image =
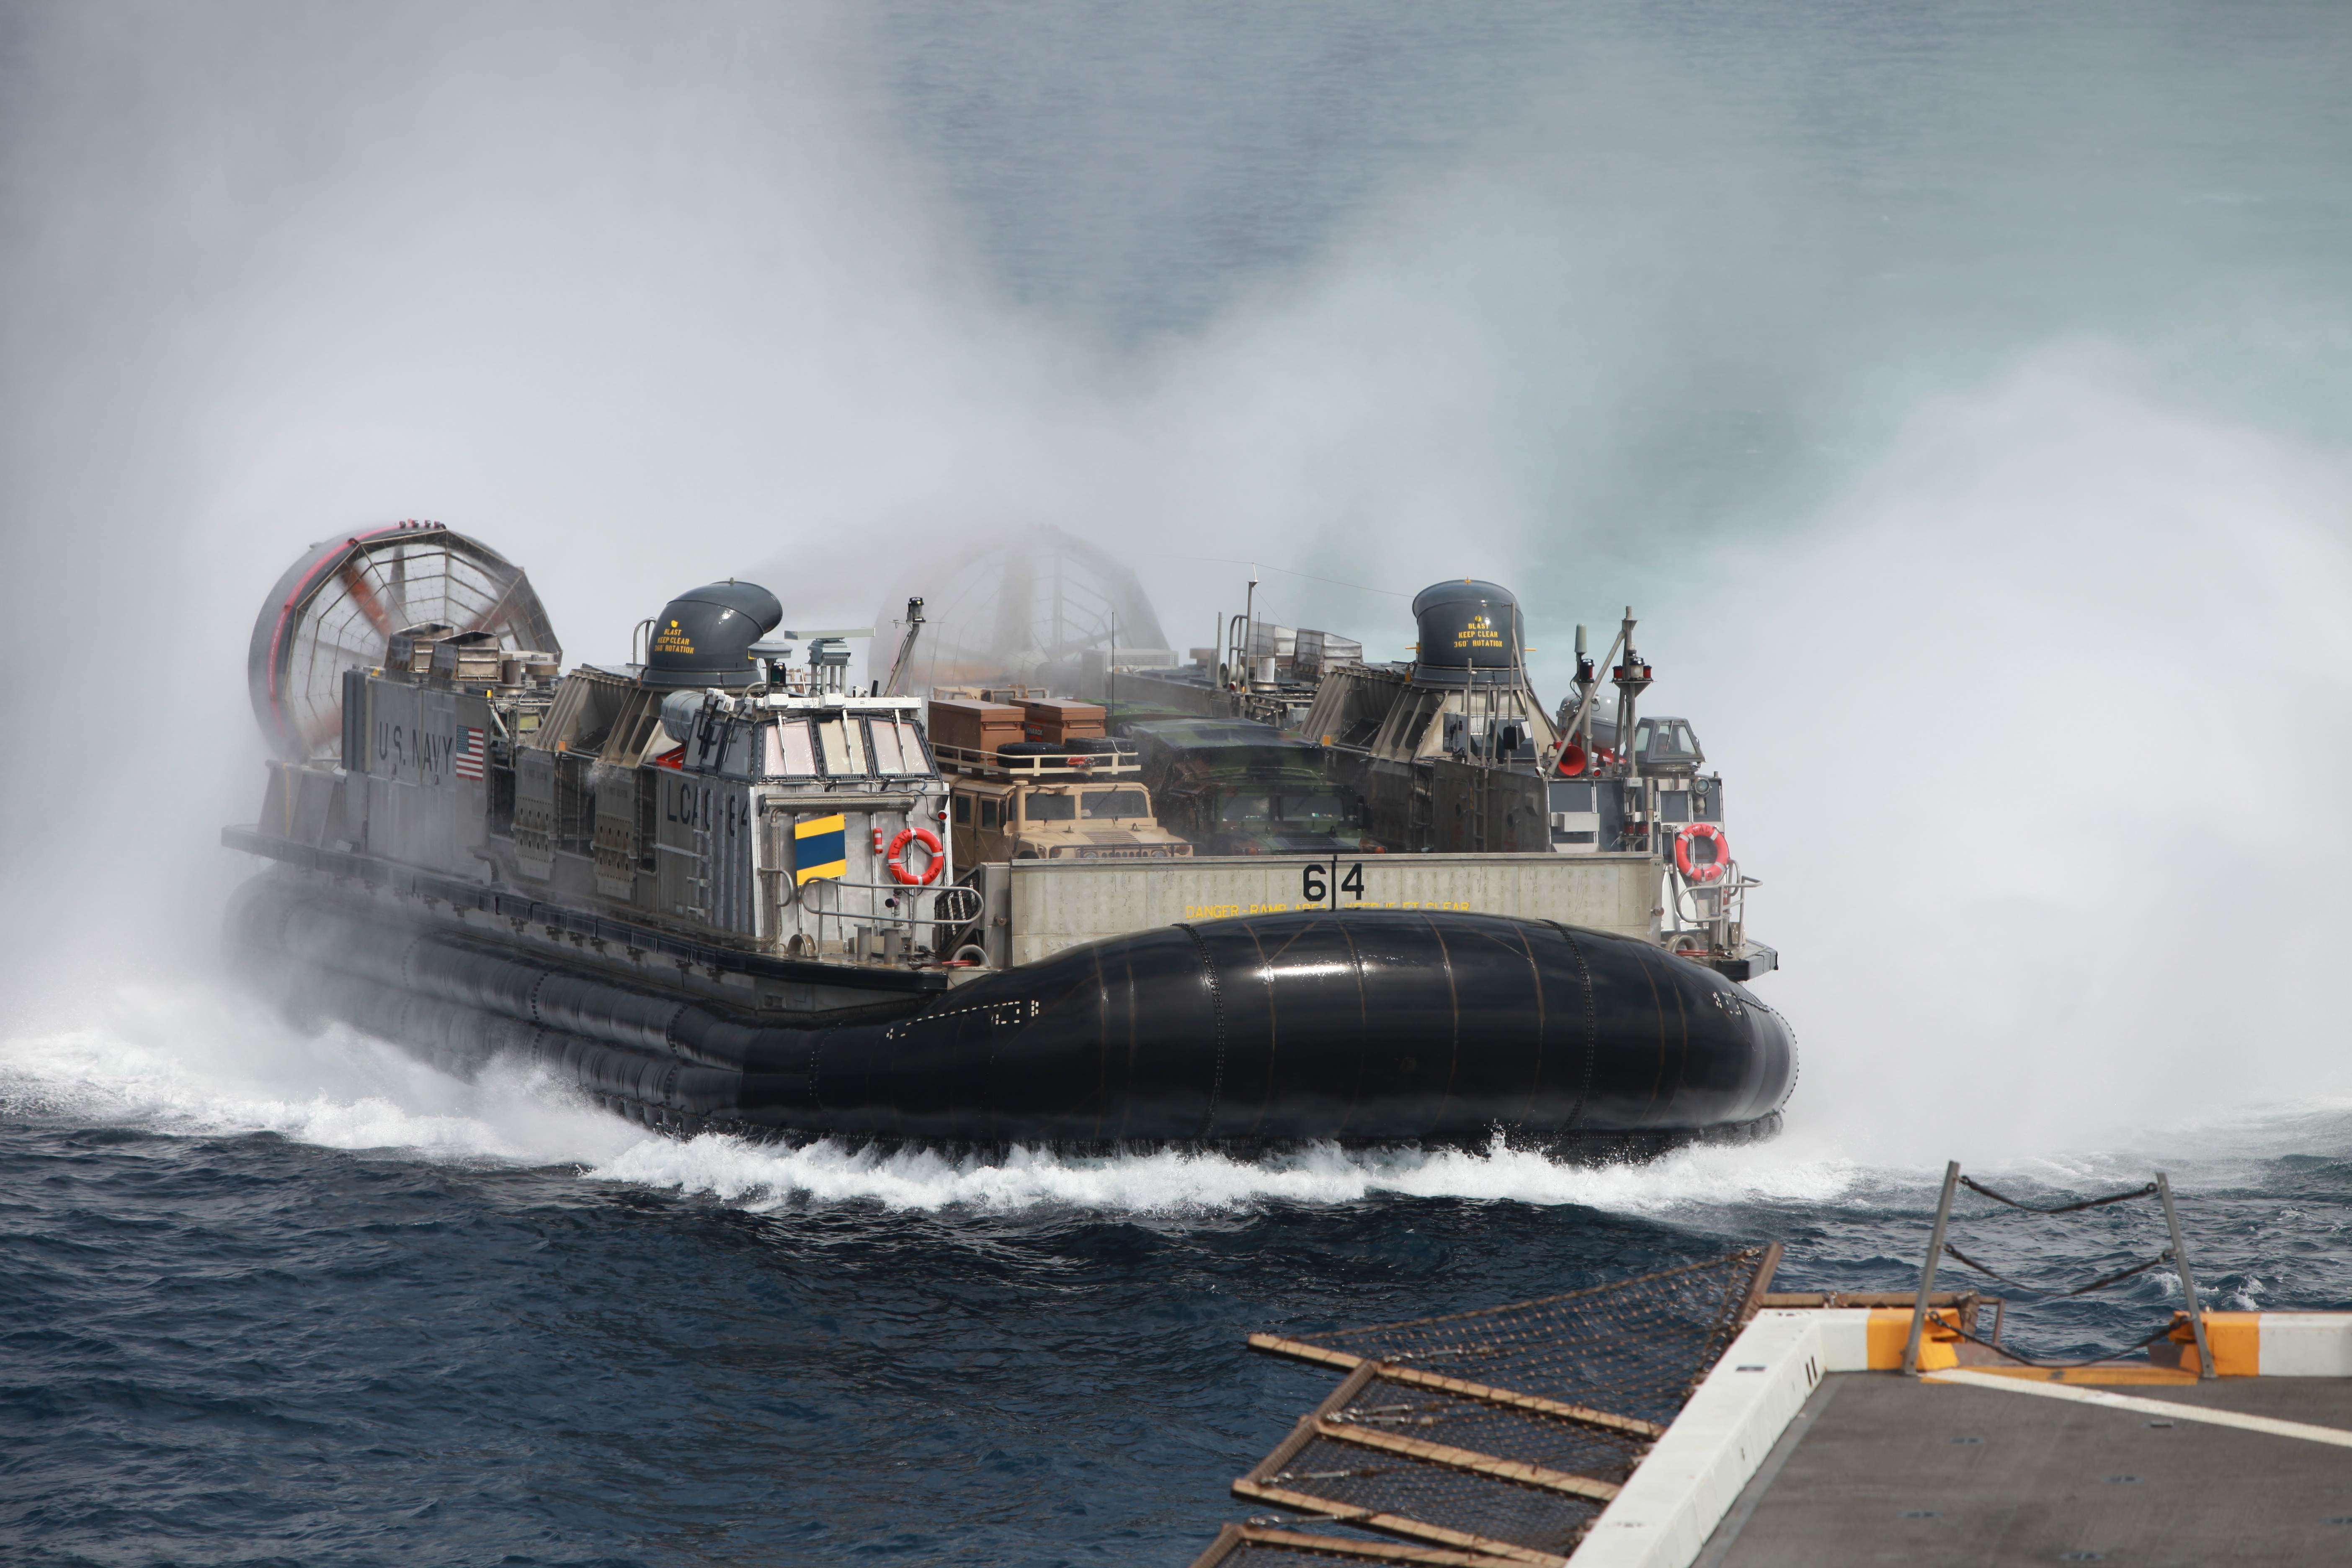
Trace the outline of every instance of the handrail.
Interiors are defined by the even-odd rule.
[[[1664,874],[1668,880],[1675,926],[1662,934],[1668,937],[1685,931],[1707,932],[1715,947],[1727,950],[1729,926],[1745,926],[1745,894],[1748,889],[1763,885],[1761,880],[1746,876],[1736,860],[1727,861],[1726,877],[1716,884],[1693,884],[1682,876],[1670,855],[1664,858]],[[1703,900],[1710,898],[1716,901],[1716,912],[1710,915]],[[1688,910],[1684,906],[1686,894],[1691,899]]]
[[[810,956],[823,962],[827,921],[835,922],[831,939],[838,947],[846,945],[849,925],[907,927],[910,948],[917,927],[961,927],[979,919],[986,907],[982,889],[961,882],[931,887],[888,882],[860,882],[843,878],[816,879],[796,889],[795,898],[805,916],[814,921],[817,952]],[[872,894],[888,893],[907,906],[903,910],[891,910],[878,899],[868,898],[866,910],[830,908],[814,901],[814,889],[826,886]],[[921,912],[921,906],[930,903],[938,910],[943,899],[945,912]]]
[[[1962,1175],[1958,1161],[1948,1162],[1927,1258],[1924,1261],[1902,1363],[1904,1373],[1916,1376],[1923,1333],[1938,1263],[1946,1257],[1968,1268],[2011,1287],[2067,1299],[2088,1294],[2170,1263],[2178,1269],[2200,1360],[2200,1379],[2212,1379],[2216,1374],[2189,1254],[2165,1172],[2156,1171],[2154,1180],[2140,1187],[2076,1203],[2043,1207],[2018,1202]],[[1946,1239],[1956,1194],[1961,1185],[2016,1212],[2046,1217],[2152,1197],[2159,1200],[2170,1243],[2164,1251],[2071,1288],[2037,1285],[2011,1279],[1972,1258]],[[2168,1324],[2126,1349],[2137,1349],[2171,1331]],[[2011,1359],[2031,1365],[2073,1365],[2033,1362],[2011,1351],[2000,1350]],[[1967,1327],[1961,1330],[1962,1336],[1982,1344]]]
[[[1049,778],[1060,783],[1094,777],[1127,777],[1141,773],[1140,761],[1132,748],[1108,752],[1019,756],[1005,758],[992,751],[934,743],[931,747],[942,768],[952,767],[970,773],[993,775],[1009,779]]]

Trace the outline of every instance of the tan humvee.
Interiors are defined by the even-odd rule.
[[[1192,845],[1159,826],[1131,755],[1070,758],[1049,756],[965,761],[952,747],[940,749],[942,765],[949,770],[954,863],[964,868],[982,862],[1040,858],[1165,858],[1191,857]]]

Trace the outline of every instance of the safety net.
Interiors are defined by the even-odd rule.
[[[1345,1372],[1341,1384],[1233,1489],[1235,1497],[1309,1517],[1290,1525],[1270,1516],[1227,1527],[1194,1568],[1314,1558],[1424,1563],[1562,1563],[1753,1311],[1778,1260],[1777,1246],[1507,1306],[1317,1335],[1310,1339],[1253,1334],[1251,1347]]]

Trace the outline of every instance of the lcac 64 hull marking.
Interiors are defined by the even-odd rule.
[[[1166,927],[1105,939],[901,1005],[905,1016],[823,1026],[782,1025],[490,948],[459,933],[388,923],[331,895],[266,879],[249,895],[236,922],[241,949],[299,1009],[341,1018],[468,1071],[501,1056],[545,1067],[657,1126],[943,1144],[1076,1146],[1483,1143],[1496,1132],[1533,1145],[1613,1148],[1770,1131],[1795,1073],[1795,1044],[1779,1016],[1732,981],[1633,939],[1507,917],[1379,911],[1302,912]]]

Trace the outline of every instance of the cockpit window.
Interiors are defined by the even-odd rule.
[[[724,727],[723,747],[718,763],[718,771],[726,776],[747,779],[758,776],[762,757],[762,739],[759,728],[747,723],[734,722]]]
[[[876,716],[866,722],[875,773],[885,774],[928,774],[931,770],[916,727],[910,722]]]
[[[814,777],[817,772],[814,745],[807,721],[800,719],[787,719],[768,727],[766,742],[766,773],[771,777]]]
[[[891,720],[877,718],[868,722],[868,738],[875,772],[887,774],[905,772],[897,726]]]
[[[915,722],[906,720],[889,721],[875,720],[872,726],[876,733],[876,748],[878,754],[882,745],[880,733],[886,727],[895,733],[898,758],[895,765],[880,768],[882,772],[907,774],[929,774],[934,770],[925,750],[920,729]]]
[[[841,715],[823,714],[814,720],[826,774],[835,777],[862,774],[867,771],[864,751],[862,727],[853,722],[845,724]]]

